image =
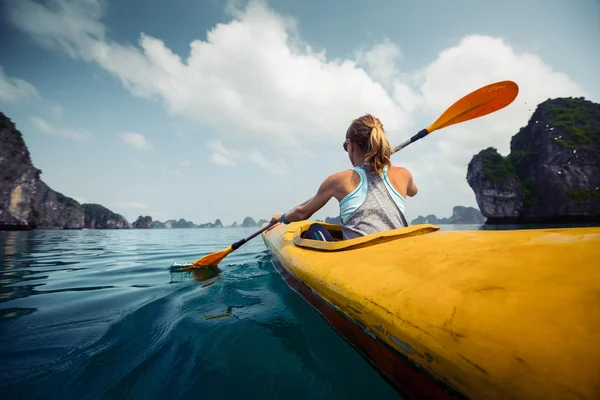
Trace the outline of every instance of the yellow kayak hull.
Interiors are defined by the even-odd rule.
[[[441,231],[434,225],[418,225],[345,241],[324,242],[302,239],[300,235],[312,222],[300,222],[287,225],[277,225],[262,235],[277,268],[288,284],[318,310],[332,326],[374,364],[408,397],[494,399],[600,399],[600,228],[576,228],[497,231]],[[324,224],[332,231],[339,233],[340,226]]]

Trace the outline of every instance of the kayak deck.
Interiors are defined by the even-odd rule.
[[[429,225],[418,225],[361,238],[361,243],[342,249],[349,241],[334,242],[302,241],[299,235],[311,222],[302,222],[288,225],[278,225],[263,235],[264,240],[283,272],[305,285],[316,296],[363,330],[364,334],[441,382],[445,387],[469,398],[545,398],[600,398],[600,265],[600,228],[577,228],[507,231],[437,231]],[[379,366],[385,360],[372,360]]]

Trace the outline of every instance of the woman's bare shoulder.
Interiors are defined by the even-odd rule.
[[[393,166],[390,168],[392,173],[401,175],[408,176],[408,177],[412,176],[410,172],[407,168],[399,166]]]
[[[352,177],[354,173],[356,172],[351,169],[347,169],[342,171],[331,174],[327,179],[328,179],[336,181],[343,181],[347,179]]]
[[[351,169],[347,169],[349,170],[345,170],[331,174],[323,182],[323,184],[332,187],[342,187],[353,181],[354,176],[353,175],[357,173]]]

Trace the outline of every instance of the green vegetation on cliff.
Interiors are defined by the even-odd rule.
[[[488,147],[487,149],[480,151],[479,155],[482,159],[483,163],[483,173],[485,178],[495,184],[499,184],[503,183],[512,176],[516,178],[515,171],[509,159],[502,156],[498,153],[496,148]]]
[[[7,117],[2,117],[4,118],[0,118],[0,129],[7,129],[13,133],[17,139],[20,144],[25,145],[25,143],[21,133],[15,126]]]
[[[549,115],[548,121],[555,132],[553,135],[553,139],[564,148],[571,149],[578,149],[586,145],[593,144],[600,145],[600,130],[594,129],[600,121],[600,106],[586,100],[582,97],[576,98],[569,97],[560,99],[560,106],[546,103],[544,106],[548,111]]]
[[[588,204],[593,201],[600,201],[600,191],[593,189],[582,189],[578,190],[572,189],[568,189],[564,191],[568,196],[572,198],[578,203],[582,205]]]
[[[529,182],[522,179],[516,171],[521,170],[536,156],[534,152],[526,150],[513,150],[506,158],[499,154],[496,149],[492,147],[487,148],[479,153],[483,161],[483,172],[484,178],[497,185],[501,185],[507,182],[512,176],[519,185],[525,196],[524,207],[529,208],[534,206],[539,202],[539,197]]]
[[[21,152],[21,161],[24,163],[31,163],[29,151],[26,145],[21,132],[17,129],[15,125],[10,119],[0,112],[0,130],[7,130],[13,134],[17,142],[17,146],[13,147],[10,152],[10,156],[17,157]]]

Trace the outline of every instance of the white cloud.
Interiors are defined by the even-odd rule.
[[[233,166],[237,164],[236,160],[239,158],[239,153],[238,151],[225,148],[225,147],[221,141],[213,141],[206,144],[207,148],[211,150],[212,154],[210,155],[209,160],[213,163],[217,165],[224,166]]]
[[[276,175],[284,175],[286,171],[287,166],[284,160],[280,158],[271,158],[270,157],[268,161],[261,153],[256,150],[251,150],[244,156],[247,160],[263,168],[269,172]]]
[[[490,146],[496,147],[505,156],[510,150],[510,138],[526,125],[536,105],[550,98],[565,96],[586,96],[585,90],[566,75],[555,71],[534,54],[517,52],[501,39],[477,35],[473,35],[464,38],[457,46],[443,50],[436,59],[419,73],[422,83],[419,88],[419,110],[429,115],[431,123],[447,108],[457,100],[469,92],[490,83],[503,80],[513,80],[519,84],[519,95],[511,105],[495,113],[476,120],[466,122],[432,133],[436,138],[426,139],[412,145],[418,148],[414,150],[403,150],[404,155],[398,155],[393,163],[401,163],[411,170],[422,195],[427,196],[425,203],[414,202],[415,211],[422,214],[436,210],[445,209],[449,216],[453,205],[475,205],[475,197],[465,178],[469,161],[481,150]],[[435,182],[445,183],[440,185]]]
[[[117,135],[121,141],[129,146],[134,148],[138,150],[153,150],[153,145],[148,141],[144,135],[138,133],[132,132],[121,132],[117,134]]]
[[[32,117],[30,120],[35,127],[40,131],[46,134],[82,141],[88,140],[92,138],[93,134],[86,130],[81,130],[58,126],[53,125],[42,119],[38,117]]]
[[[96,0],[58,0],[52,1],[45,5],[29,0],[7,0],[7,8],[14,23],[23,30],[28,33],[43,46],[60,50],[75,58],[82,58],[88,62],[94,59],[93,53],[97,51],[96,46],[104,40],[105,28],[99,20],[103,13],[101,2]]]
[[[284,160],[280,158],[270,158],[267,160],[258,150],[254,149],[247,150],[242,152],[237,150],[225,147],[221,141],[213,141],[206,144],[206,145],[212,152],[209,158],[209,161],[216,165],[225,166],[235,166],[240,161],[247,161],[263,168],[270,173],[277,175],[281,175],[285,173],[287,166]]]
[[[33,85],[26,81],[21,79],[8,77],[8,76],[4,74],[2,67],[0,67],[0,101],[11,103],[18,103],[16,102],[32,99],[39,99],[40,97],[37,91]]]
[[[446,132],[432,133],[441,137],[436,144],[436,150],[426,155],[431,159],[450,161],[454,165],[460,167],[464,174],[468,162],[473,154],[489,146],[496,146],[503,154],[509,151],[510,137],[526,124],[534,109],[531,105],[536,105],[551,97],[586,95],[581,86],[571,80],[567,75],[554,71],[534,54],[516,52],[501,39],[484,36],[474,35],[465,38],[455,47],[444,50],[434,62],[425,67],[422,73],[423,83],[419,90],[423,100],[421,105],[423,110],[436,117],[454,102],[469,92],[492,82],[504,80],[513,80],[519,84],[519,94],[514,103],[504,109],[483,118],[453,126]]]
[[[104,38],[104,29],[98,21],[99,13],[97,5],[75,5],[70,1],[58,1],[63,6],[50,8],[25,0],[12,3],[12,18],[14,22],[44,45],[60,49],[71,56],[94,62],[115,75],[135,96],[162,99],[171,113],[210,124],[225,136],[248,138],[277,138],[280,147],[292,143],[338,139],[345,131],[352,119],[367,112],[374,113],[384,119],[389,130],[395,132],[406,125],[408,116],[383,88],[352,60],[327,60],[324,52],[316,52],[296,37],[292,22],[281,17],[261,2],[251,2],[246,10],[238,12],[234,21],[216,25],[207,35],[207,41],[195,40],[190,44],[191,50],[188,59],[181,59],[160,40],[142,33],[138,47],[116,43]],[[69,34],[56,32],[61,20],[65,21]]]
[[[396,44],[392,43],[389,39],[385,38],[382,43],[375,44],[372,48],[366,51],[357,51],[355,55],[358,62],[365,65],[366,69],[373,78],[384,84],[389,85],[399,76],[400,72],[397,67],[396,61],[401,55],[400,49]]]
[[[387,39],[369,49],[357,52],[354,59],[328,59],[324,51],[315,51],[300,39],[294,21],[280,16],[260,1],[252,1],[246,9],[239,9],[239,3],[231,2],[234,20],[217,25],[207,33],[206,41],[193,40],[187,58],[182,58],[171,51],[161,40],[142,33],[138,46],[117,43],[105,37],[105,28],[99,21],[103,9],[94,0],[83,2],[57,0],[47,7],[29,0],[11,1],[11,17],[18,26],[45,46],[59,49],[72,57],[95,63],[119,79],[133,95],[162,101],[170,112],[213,127],[221,138],[208,144],[211,162],[225,167],[250,162],[272,171],[286,168],[283,162],[264,158],[259,152],[232,150],[226,143],[236,143],[237,148],[250,149],[254,146],[285,155],[308,154],[323,143],[339,141],[352,119],[369,111],[381,119],[394,145],[424,127],[415,127],[415,120],[433,122],[447,107],[467,93],[489,83],[509,79],[519,83],[520,93],[513,104],[497,113],[436,132],[429,138],[412,145],[392,160],[410,168],[420,188],[419,200],[411,203],[417,213],[426,213],[459,204],[474,205],[474,195],[465,180],[467,165],[472,156],[488,146],[495,146],[506,155],[511,137],[526,124],[535,106],[550,97],[586,95],[581,87],[565,74],[555,71],[535,54],[515,50],[500,38],[478,35],[466,36],[455,46],[441,51],[434,61],[415,71],[401,71],[396,63],[403,54],[398,46]]]

